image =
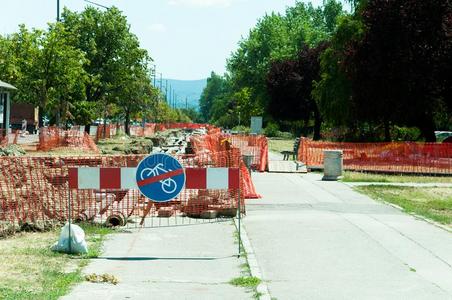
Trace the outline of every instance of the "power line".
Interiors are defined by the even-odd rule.
[[[109,9],[112,7],[108,7],[92,1],[88,0],[84,0],[84,1],[97,6],[107,9]]]

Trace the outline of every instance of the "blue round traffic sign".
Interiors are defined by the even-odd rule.
[[[136,175],[136,182],[141,193],[146,197],[156,202],[166,202],[170,201],[178,196],[182,190],[185,184],[185,175],[183,167],[178,160],[171,156],[166,154],[154,154],[147,157],[140,162],[137,168]]]

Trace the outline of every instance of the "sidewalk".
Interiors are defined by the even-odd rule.
[[[348,186],[339,182],[323,182],[320,175],[311,173],[306,175],[288,174],[254,173],[253,178],[256,188],[264,198],[247,202],[247,216],[243,222],[264,278],[267,282],[271,296],[280,299],[452,299],[452,237],[450,233],[355,192]]]
[[[246,260],[237,258],[237,246],[234,242],[235,226],[230,222],[187,226],[160,228],[137,229],[129,233],[112,234],[104,245],[105,250],[103,256],[93,260],[84,270],[84,274],[94,273],[99,274],[107,273],[113,275],[119,279],[118,285],[85,282],[75,287],[69,295],[62,298],[66,300],[81,299],[96,299],[100,300],[111,299],[252,299],[252,295],[242,288],[232,286],[227,282],[236,277],[240,277],[240,265]]]

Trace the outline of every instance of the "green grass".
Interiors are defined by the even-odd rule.
[[[259,278],[247,276],[241,276],[243,277],[238,277],[233,279],[229,282],[231,285],[238,286],[246,288],[255,289],[261,282],[261,280]]]
[[[356,187],[356,190],[369,196],[377,200],[381,200],[398,205],[403,208],[406,212],[420,215],[440,223],[450,226],[452,225],[452,188],[441,187],[429,188],[409,187],[387,186],[364,186]]]
[[[443,176],[420,176],[398,175],[393,175],[375,174],[358,172],[354,172],[346,171],[342,179],[343,182],[372,182],[395,183],[452,183],[452,176],[447,177]]]
[[[262,282],[259,278],[251,276],[251,270],[248,261],[248,257],[242,242],[241,247],[241,256],[245,259],[244,263],[240,265],[241,273],[241,277],[234,278],[228,282],[232,285],[242,287],[253,293],[253,299],[260,299],[261,293],[257,291],[257,286]],[[238,246],[238,232],[237,230],[233,232],[234,243]]]
[[[68,293],[71,288],[74,284],[83,280],[81,273],[81,268],[87,264],[90,258],[99,256],[101,249],[101,245],[106,235],[115,231],[104,227],[82,224],[81,227],[85,230],[87,243],[89,248],[89,253],[85,255],[70,255],[52,252],[50,249],[51,245],[58,240],[60,230],[36,233],[22,233],[0,241],[0,299],[4,300],[27,299],[56,299]]]
[[[271,151],[279,153],[283,151],[293,151],[294,143],[295,139],[281,139],[269,138],[268,143],[269,147],[269,151]],[[289,158],[292,159],[292,156]]]

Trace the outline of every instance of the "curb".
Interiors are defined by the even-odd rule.
[[[452,233],[452,228],[450,228],[444,225],[417,214],[408,212],[406,211],[401,207],[397,205],[386,201],[380,200],[383,203],[397,209],[406,214],[414,217],[417,219],[419,219],[428,223],[444,230]]]
[[[449,227],[432,220],[420,215],[413,213],[407,212],[405,209],[398,205],[382,200],[383,199],[379,199],[375,201],[378,201],[384,204],[392,207],[408,215],[410,215],[418,219],[428,223],[446,231],[452,233],[452,228]],[[343,183],[351,188],[357,187],[357,185],[351,185],[343,182]],[[371,199],[376,200],[372,198],[366,195],[368,197]],[[382,186],[389,186],[387,185],[379,185]],[[396,185],[392,185],[390,186],[394,186]],[[442,186],[437,186],[440,187]]]
[[[241,227],[241,238],[242,244],[246,253],[251,275],[253,277],[260,278],[261,282],[256,289],[259,294],[260,294],[259,299],[264,300],[271,300],[271,298],[267,284],[264,282],[262,274],[253,250],[252,246],[242,222]],[[238,224],[237,219],[234,219],[234,223],[236,228],[238,228]]]

